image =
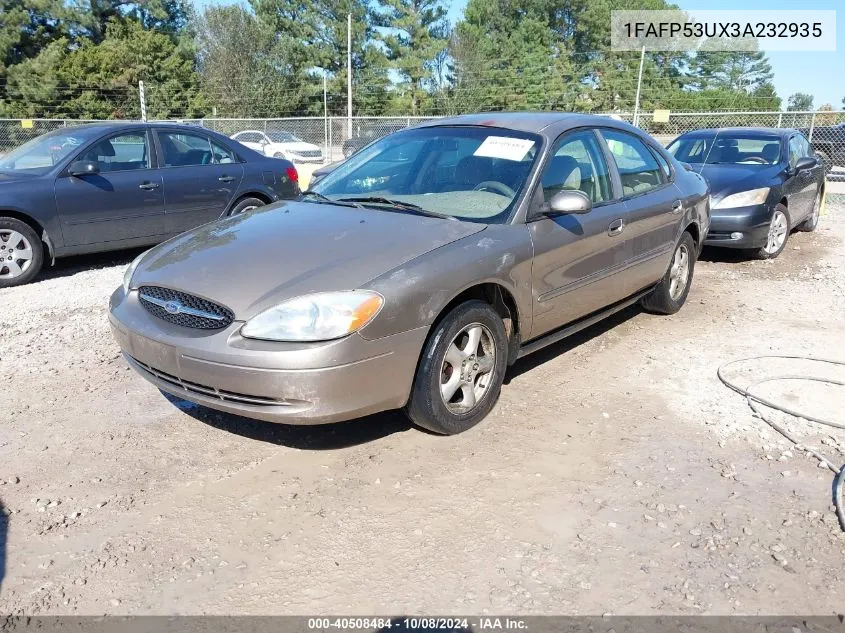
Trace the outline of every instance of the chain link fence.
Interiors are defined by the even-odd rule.
[[[605,114],[634,124],[651,134],[661,143],[666,144],[679,135],[689,131],[705,128],[732,127],[765,127],[798,129],[808,137],[830,171],[830,179],[845,180],[845,112],[823,111],[809,112],[671,112],[661,117],[659,112]],[[281,133],[320,149],[320,162],[329,163],[344,159],[375,139],[438,117],[391,117],[359,116],[349,117],[240,118],[179,119],[180,122],[201,126],[229,136],[246,131],[258,131],[275,138]],[[0,153],[4,153],[37,136],[59,128],[93,121],[69,119],[0,119]]]

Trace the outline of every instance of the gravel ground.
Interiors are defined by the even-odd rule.
[[[774,262],[746,261],[732,253],[704,252],[686,308],[673,317],[655,317],[632,308],[578,336],[521,361],[511,369],[499,403],[488,421],[464,435],[443,439],[412,428],[400,414],[385,414],[338,425],[299,428],[261,423],[218,413],[166,397],[128,369],[107,329],[106,301],[135,252],[66,260],[33,285],[0,291],[0,504],[0,612],[33,614],[174,613],[240,614],[393,613],[835,614],[841,605],[845,543],[830,504],[831,475],[755,419],[744,400],[718,383],[715,369],[728,360],[774,353],[845,357],[845,206],[829,205],[816,234],[794,233],[784,254]],[[780,401],[841,420],[842,393],[828,387],[789,383],[770,388]],[[837,462],[845,462],[845,433],[790,419],[789,428]],[[836,374],[833,369],[762,362],[743,364],[748,379],[776,370]]]

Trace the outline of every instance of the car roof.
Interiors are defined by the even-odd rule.
[[[454,126],[458,125],[494,127],[532,133],[538,133],[550,127],[577,127],[583,125],[600,125],[625,129],[637,129],[624,122],[602,115],[581,114],[558,112],[529,112],[494,112],[463,115],[450,118],[432,120],[423,123],[418,127]]]
[[[721,128],[707,128],[699,129],[683,133],[679,136],[707,136],[715,134],[723,135],[724,134],[742,134],[750,137],[759,136],[777,136],[782,138],[790,136],[798,130],[791,128],[744,127],[725,127]]]

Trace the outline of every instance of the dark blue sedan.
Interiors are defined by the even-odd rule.
[[[711,223],[706,245],[753,250],[753,254],[762,259],[775,258],[784,250],[791,229],[814,231],[818,223],[825,183],[823,167],[806,138],[797,130],[769,128],[723,128],[698,130],[681,135],[668,146],[669,152],[705,177],[711,188]]]
[[[299,192],[297,171],[290,161],[266,157],[224,136],[196,126],[134,122],[117,122],[68,127],[37,137],[0,158],[0,288],[27,283],[37,275],[45,261],[69,255],[151,245],[215,219],[242,212],[281,199],[296,197]]]

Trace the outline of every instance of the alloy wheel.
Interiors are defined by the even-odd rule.
[[[689,250],[685,244],[681,244],[676,251],[671,264],[669,278],[670,276],[669,295],[673,301],[677,301],[683,294],[688,284],[690,265],[690,254]]]
[[[785,242],[788,231],[788,221],[786,216],[781,210],[776,210],[771,221],[768,233],[766,246],[764,248],[765,252],[771,255],[779,252]]]
[[[33,261],[33,246],[20,232],[8,229],[0,229],[0,279],[13,279],[21,276],[29,269]]]
[[[454,338],[447,349],[441,369],[440,391],[444,404],[453,413],[461,414],[469,412],[481,401],[490,388],[496,363],[496,354],[493,336],[487,327],[479,323],[473,323],[463,328]]]

